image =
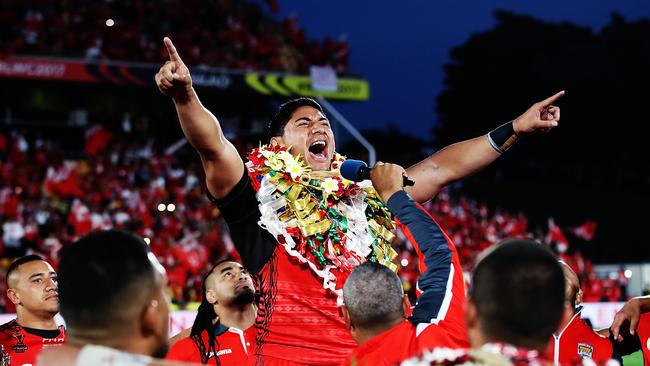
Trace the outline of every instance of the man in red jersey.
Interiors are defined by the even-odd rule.
[[[643,296],[634,298],[628,301],[616,315],[610,328],[611,338],[616,349],[621,355],[627,355],[641,350],[643,354],[644,365],[650,365],[650,296]]]
[[[348,183],[342,180],[336,165],[340,164],[330,123],[320,105],[312,99],[300,98],[285,103],[271,120],[270,127],[271,146],[266,146],[251,154],[246,166],[232,143],[226,139],[217,120],[201,103],[193,87],[190,73],[170,39],[164,38],[171,59],[163,65],[155,78],[159,91],[173,99],[184,135],[200,155],[205,173],[208,192],[222,212],[244,265],[257,277],[260,302],[256,324],[258,331],[256,354],[263,363],[326,365],[338,364],[355,346],[338,311],[344,280],[356,265],[368,260],[379,260],[388,265],[392,255],[384,243],[390,241],[391,219],[384,216],[382,204],[373,198],[373,191],[350,190]],[[419,183],[406,189],[416,202],[426,201],[434,196],[447,184],[477,172],[495,160],[522,136],[537,132],[546,132],[558,125],[560,109],[552,105],[564,92],[535,104],[518,118],[499,127],[485,135],[449,146],[407,170],[408,175]],[[338,204],[331,204],[333,196]]]
[[[582,292],[578,277],[567,263],[560,261],[565,279],[565,293],[566,299],[564,309],[565,315],[557,331],[553,334],[547,350],[547,358],[557,364],[579,364],[584,359],[591,359],[598,364],[603,364],[611,359],[620,359],[609,339],[607,328],[597,333],[581,316]]]
[[[400,279],[392,270],[378,263],[366,262],[356,267],[346,282],[343,290],[345,306],[342,310],[346,324],[352,336],[359,345],[341,365],[391,365],[415,355],[421,350],[437,347],[461,348],[468,346],[463,316],[465,293],[462,268],[454,245],[426,210],[414,203],[402,188],[404,169],[396,165],[377,163],[371,174],[372,183],[400,224],[412,243],[416,243],[423,259],[424,270],[418,281],[418,289],[422,292],[411,314],[408,298],[404,293]]]
[[[167,354],[167,359],[225,366],[234,365],[244,365],[248,363],[248,358],[254,349],[255,336],[256,332],[254,325],[256,310],[254,305],[255,291],[250,275],[241,264],[231,261],[220,261],[210,270],[203,281],[203,298],[189,336],[174,343]]]
[[[33,365],[43,348],[61,345],[66,341],[64,326],[58,326],[54,318],[59,310],[57,275],[50,264],[38,255],[28,255],[18,259],[11,264],[7,271],[7,296],[16,307],[16,319],[0,326],[0,343],[4,348],[4,352],[9,355],[11,365]]]
[[[465,317],[471,349],[459,349],[437,348],[425,351],[422,355],[402,362],[403,366],[428,365],[508,365],[521,366],[550,364],[543,356],[548,344],[548,340],[566,315],[563,309],[565,298],[565,285],[562,270],[552,253],[535,241],[523,239],[507,239],[490,247],[480,255],[474,268],[465,311]]]

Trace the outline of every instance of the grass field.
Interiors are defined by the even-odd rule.
[[[643,366],[643,360],[642,353],[643,352],[639,351],[628,356],[624,356],[623,359],[624,366]]]

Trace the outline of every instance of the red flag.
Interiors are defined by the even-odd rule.
[[[569,242],[558,225],[555,223],[553,218],[549,218],[548,221],[548,231],[549,229],[548,238],[552,241],[554,241],[559,244],[564,244],[568,245]]]
[[[105,150],[113,135],[106,129],[98,125],[96,125],[89,129],[86,133],[85,150],[87,154],[93,157]]]
[[[581,225],[577,227],[571,229],[571,231],[575,236],[583,239],[587,241],[591,241],[594,237],[597,226],[596,222],[592,220],[587,220]]]

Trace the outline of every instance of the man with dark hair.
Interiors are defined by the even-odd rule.
[[[16,319],[0,326],[0,343],[9,357],[12,365],[34,364],[42,349],[63,344],[66,340],[64,327],[56,325],[55,316],[59,310],[59,300],[57,286],[57,274],[49,263],[37,255],[28,255],[15,260],[9,267],[6,274],[7,282],[7,296],[16,307]]]
[[[155,78],[159,91],[173,99],[184,135],[199,153],[204,169],[208,194],[223,214],[244,266],[259,278],[260,306],[256,323],[259,337],[255,354],[268,365],[274,362],[319,365],[338,364],[355,346],[338,314],[344,280],[355,266],[368,260],[375,261],[396,269],[393,259],[397,255],[390,246],[394,222],[372,187],[350,182],[341,177],[338,169],[344,158],[336,153],[334,136],[329,121],[318,104],[311,99],[299,99],[283,104],[270,125],[270,144],[252,150],[245,165],[233,144],[225,138],[218,121],[201,103],[192,85],[190,73],[169,38],[164,38],[170,58],[161,68]],[[532,107],[518,118],[497,128],[486,135],[449,146],[407,170],[408,175],[419,183],[405,190],[415,201],[422,202],[433,197],[447,184],[477,172],[495,160],[522,136],[537,132],[546,132],[558,125],[560,109],[552,104],[564,93],[560,92]]]
[[[428,212],[413,202],[402,188],[404,170],[397,165],[378,163],[371,173],[372,183],[402,227],[404,232],[417,247],[423,258],[423,272],[418,281],[418,289],[422,292],[411,314],[410,304],[398,276],[386,266],[372,262],[366,262],[356,267],[345,283],[343,293],[345,305],[342,309],[343,317],[353,338],[359,345],[341,365],[392,365],[416,354],[423,349],[438,347],[467,347],[466,331],[462,314],[465,297],[463,273],[455,247]]]
[[[520,239],[506,239],[485,250],[479,257],[474,269],[465,312],[465,318],[471,350],[454,350],[441,348],[425,351],[422,355],[402,362],[403,366],[428,365],[451,365],[462,364],[485,365],[544,365],[549,363],[542,356],[553,333],[566,315],[563,310],[565,299],[565,282],[562,270],[557,260],[548,250],[532,240]]]
[[[522,239],[507,239],[487,250],[478,261],[474,269],[466,309],[466,318],[469,340],[472,347],[505,355],[511,351],[506,348],[516,349],[510,359],[522,357],[529,361],[536,359],[544,352],[551,336],[558,327],[562,318],[565,299],[565,283],[563,273],[557,261],[549,251],[534,241]],[[534,316],[529,315],[534,311]]]
[[[256,309],[254,305],[255,291],[250,275],[240,263],[226,260],[218,263],[210,270],[203,280],[202,293],[203,297],[189,336],[174,343],[167,354],[167,359],[225,366],[230,365],[244,365],[248,363],[249,351],[252,355],[255,342],[255,332],[254,325]]]
[[[150,357],[162,357],[166,354],[168,343],[169,303],[165,294],[166,278],[165,271],[143,240],[130,233],[116,230],[110,230],[91,233],[61,250],[59,273],[60,311],[66,322],[69,342],[59,348],[44,350],[39,359],[39,365],[145,365],[165,364]]]
[[[547,351],[547,358],[553,360],[556,365],[563,364],[578,364],[584,359],[590,359],[599,364],[603,364],[612,359],[620,359],[609,338],[609,332],[607,328],[597,332],[581,317],[582,305],[582,292],[578,276],[566,262],[559,261],[565,278],[565,295],[566,299],[564,307],[565,315],[558,329],[551,339]]]

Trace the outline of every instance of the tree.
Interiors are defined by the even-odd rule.
[[[620,250],[613,250],[609,245],[619,245],[619,241],[638,242],[647,241],[641,234],[642,220],[634,215],[623,215],[633,211],[633,204],[650,205],[647,192],[650,187],[650,154],[645,151],[650,141],[650,119],[647,111],[650,79],[650,20],[627,22],[621,15],[613,14],[610,23],[598,32],[568,23],[547,23],[531,17],[496,11],[497,23],[494,28],[471,36],[467,42],[451,50],[451,62],[445,66],[444,90],[438,98],[437,111],[441,124],[433,131],[435,140],[439,146],[485,133],[495,127],[496,121],[506,121],[518,115],[532,103],[562,89],[568,91],[559,104],[562,108],[561,125],[551,132],[551,136],[533,137],[515,147],[513,152],[477,178],[468,181],[468,188],[489,198],[507,201],[533,215],[561,211],[565,221],[578,221],[592,214],[597,214],[604,225],[597,236],[597,252],[611,260],[621,259]]]

